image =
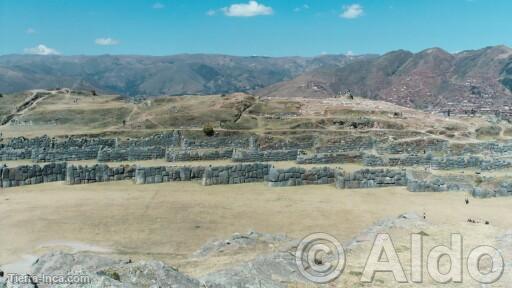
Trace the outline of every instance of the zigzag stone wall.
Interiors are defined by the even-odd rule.
[[[512,167],[512,162],[500,159],[485,159],[475,156],[466,157],[462,156],[454,157],[434,157],[430,154],[418,155],[411,154],[398,157],[391,157],[379,156],[372,154],[368,154],[363,157],[363,164],[366,166],[389,166],[393,167],[400,166],[431,166],[435,169],[444,170],[459,169],[476,168],[482,170],[490,170],[503,169]]]
[[[70,147],[78,147],[99,146],[114,147],[116,144],[116,140],[111,138],[99,138],[77,137],[67,138],[63,139],[51,138],[45,135],[44,136],[32,138],[19,137],[13,138],[9,140],[5,143],[0,144],[0,147],[4,148],[21,149],[34,149],[43,148],[66,149]]]
[[[386,145],[378,145],[377,149],[380,153],[401,154],[413,154],[425,152],[434,152],[441,151],[445,150],[448,146],[448,141],[443,139],[429,138],[425,139],[418,139],[392,142]]]
[[[509,180],[505,180],[498,183],[493,187],[489,185],[485,185],[482,187],[474,187],[471,191],[471,195],[476,198],[486,198],[503,197],[512,196],[512,182]]]
[[[170,147],[176,147],[180,145],[181,137],[182,137],[180,131],[176,130],[176,131],[160,133],[155,134],[148,137],[143,138],[139,138],[129,139],[122,141],[118,141],[117,147],[122,149],[126,149],[130,147],[149,147],[153,146]]]
[[[299,151],[297,150],[276,150],[258,151],[254,151],[242,150],[238,149],[233,152],[232,161],[235,162],[258,162],[281,161],[296,161]]]
[[[373,188],[395,186],[406,186],[407,183],[406,170],[380,169],[363,169],[350,173],[346,172],[338,173],[336,176],[336,187],[339,189],[368,188]]]
[[[360,151],[369,150],[373,149],[374,145],[376,144],[376,140],[370,136],[345,136],[347,137],[329,139],[326,143],[315,148],[317,153],[332,153]]]
[[[87,138],[82,137],[78,138],[68,138],[64,140],[60,141],[55,139],[50,147],[50,148],[59,149],[67,149],[71,147],[80,147],[84,148],[91,147],[115,147],[116,143],[116,139],[112,138]]]
[[[11,168],[5,167],[0,167],[1,184],[3,188],[14,187],[18,186],[39,184],[44,183],[58,181],[64,181],[66,173],[66,163],[51,163],[43,166],[37,165],[25,165]]]
[[[212,149],[219,148],[224,148],[228,147],[233,148],[245,148],[249,147],[249,137],[241,137],[232,135],[234,136],[214,136],[203,139],[192,139],[186,138],[185,140],[186,144],[182,143],[182,148],[208,148]]]
[[[269,174],[270,164],[256,163],[252,164],[242,164],[223,166],[209,167],[205,170],[202,181],[202,184],[206,186],[212,185],[227,184],[238,184],[245,183],[260,182],[264,181],[265,176]]]
[[[303,168],[294,167],[286,169],[280,169],[270,168],[268,176],[265,177],[265,179],[271,187],[275,187],[294,186],[316,184],[329,184],[335,182],[335,178],[336,170],[326,167],[314,168],[307,170]]]
[[[230,159],[233,154],[233,149],[224,149],[220,150],[209,150],[205,151],[201,150],[197,151],[198,150],[168,150],[166,154],[166,160],[170,162],[185,161],[213,160],[226,159]]]
[[[11,139],[6,142],[8,143],[2,143],[1,146],[2,148],[21,149],[31,149],[41,147],[51,147],[54,140],[45,135],[45,136],[33,138],[17,137]]]
[[[2,148],[4,149],[0,149],[0,160],[5,161],[12,161],[30,159],[31,157],[31,152],[30,150],[22,149]]]
[[[166,151],[164,147],[155,146],[153,147],[130,147],[125,149],[121,148],[111,148],[101,149],[97,154],[97,160],[100,162],[116,162],[123,161],[144,160],[161,159],[165,158]]]
[[[150,184],[167,182],[178,181],[189,181],[202,179],[204,172],[206,168],[201,166],[193,167],[137,167],[135,174],[135,184]]]
[[[299,164],[315,164],[344,163],[354,163],[361,162],[363,157],[362,153],[317,153],[319,154],[305,155],[298,155],[296,162]]]
[[[87,146],[82,148],[78,147],[70,147],[66,149],[60,148],[55,149],[53,148],[36,148],[31,151],[31,158],[33,162],[51,162],[68,161],[87,160],[96,159],[101,146]]]
[[[444,176],[433,175],[429,173],[420,173],[412,171],[407,173],[407,190],[411,192],[434,192],[457,191],[472,191],[473,187],[472,181],[469,177],[456,175]]]
[[[133,179],[135,172],[135,166],[128,166],[110,167],[104,164],[97,164],[92,166],[72,165],[68,165],[65,174],[65,180],[68,185],[87,184],[100,182],[104,182],[126,180]]]

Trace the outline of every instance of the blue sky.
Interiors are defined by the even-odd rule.
[[[161,0],[157,1],[133,0],[0,0],[0,54],[20,54],[27,53],[76,55],[89,54],[125,54],[168,55],[182,53],[216,53],[237,55],[298,56],[310,56],[322,54],[365,53],[381,53],[398,49],[417,51],[431,47],[439,47],[452,52],[501,44],[512,45],[512,0],[504,0],[294,0]]]

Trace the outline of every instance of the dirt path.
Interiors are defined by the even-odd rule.
[[[49,96],[54,94],[54,92],[52,92],[45,90],[33,90],[32,95],[27,98],[22,104],[15,108],[15,109],[11,114],[6,116],[2,121],[0,125],[3,126],[10,122],[14,117],[23,115],[26,112],[37,105],[37,104],[45,99]]]

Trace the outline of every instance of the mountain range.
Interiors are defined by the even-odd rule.
[[[294,97],[321,98],[344,94],[348,91],[357,96],[386,101],[405,106],[427,109],[459,108],[472,106],[493,107],[512,105],[512,49],[505,46],[494,46],[476,50],[450,53],[438,48],[427,49],[417,53],[402,50],[394,51],[381,55],[362,55],[358,56],[336,55],[326,55],[315,57],[247,57],[200,54],[186,54],[170,56],[68,56],[8,55],[0,56],[0,93],[5,93],[37,88],[67,87],[77,89],[92,89],[129,96],[183,95],[196,94],[216,94],[236,92],[250,92],[262,97]]]
[[[372,99],[382,100],[405,106],[426,109],[456,109],[462,107],[499,107],[512,104],[512,49],[504,46],[494,46],[472,51],[468,51],[452,54],[438,48],[429,49],[416,53],[401,50],[388,53],[381,56],[362,59],[348,63],[341,67],[326,65],[304,73],[293,79],[274,84],[259,90],[257,94],[264,97],[280,97],[293,95],[300,97],[316,97],[321,98],[344,93],[349,90],[353,95],[361,96]]]
[[[243,57],[220,55],[190,54],[169,56],[113,56],[109,55],[95,56],[76,56],[8,55],[0,56],[0,91],[5,93],[37,88],[67,87],[77,89],[90,89],[130,96],[182,95],[193,94],[214,94],[252,91],[282,81],[289,80],[303,73],[328,64],[337,66],[366,56],[352,57],[341,55],[328,55],[311,58],[295,57],[272,58],[268,57]]]

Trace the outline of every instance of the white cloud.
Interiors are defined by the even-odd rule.
[[[355,56],[355,53],[352,51],[350,50],[346,52],[345,55],[348,56]]]
[[[296,12],[300,12],[304,10],[306,10],[310,8],[308,4],[305,4],[299,7],[294,8],[294,10],[292,11]]]
[[[363,15],[364,11],[362,6],[358,4],[353,4],[351,5],[345,6],[343,7],[343,11],[340,15],[340,17],[347,19],[354,19],[359,17]]]
[[[161,9],[165,8],[165,5],[159,2],[157,2],[153,4],[152,7],[152,8],[157,9]]]
[[[43,55],[56,55],[60,54],[57,50],[48,47],[43,44],[40,44],[35,47],[31,48],[26,48],[24,49],[24,53],[30,54]]]
[[[212,9],[210,11],[209,9],[206,13],[206,15],[211,16],[212,16],[216,15],[216,11]]]
[[[272,8],[259,3],[252,0],[247,3],[232,4],[232,5],[228,7],[222,8],[222,10],[226,16],[235,17],[248,17],[264,15],[273,15],[273,10]]]
[[[115,39],[109,38],[99,38],[95,40],[95,42],[97,45],[106,46],[110,46],[119,44],[119,41]]]
[[[27,33],[25,34],[35,34],[36,32],[36,30],[34,28],[30,27],[28,28],[27,28],[25,32]]]

